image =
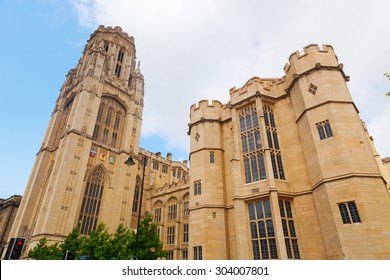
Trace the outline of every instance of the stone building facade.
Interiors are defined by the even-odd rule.
[[[148,211],[154,211],[156,207],[164,207],[169,203],[177,204],[175,218],[168,219],[168,212],[162,210],[159,222],[162,240],[166,240],[165,226],[170,224],[170,230],[176,234],[181,230],[178,220],[184,198],[188,200],[188,162],[173,161],[170,153],[165,159],[158,153],[152,153],[139,148],[140,135],[144,103],[144,78],[140,71],[140,65],[136,63],[136,51],[133,38],[118,28],[100,26],[91,36],[86,45],[78,65],[69,71],[54,108],[42,145],[39,150],[17,215],[14,222],[10,237],[24,237],[27,241],[23,257],[42,238],[46,238],[49,244],[63,240],[74,227],[79,226],[81,234],[86,234],[95,228],[99,222],[104,222],[113,232],[120,223],[132,228],[137,228],[138,212],[140,205],[141,180],[143,168],[140,162],[143,157],[147,157],[142,208],[142,216]],[[177,250],[186,248],[188,241],[183,245],[180,239],[170,236],[170,240],[176,240],[167,245],[170,259],[177,255]],[[131,155],[139,158],[134,167],[123,164]]]
[[[134,187],[136,183],[135,168],[123,164],[130,154],[138,154],[143,111],[144,91],[144,78],[137,65],[134,38],[128,35],[119,27],[113,28],[100,26],[91,36],[87,43],[77,66],[69,71],[56,103],[41,147],[37,156],[10,236],[24,236],[28,241],[26,251],[34,246],[40,238],[46,237],[49,242],[61,241],[74,227],[79,226],[81,233],[86,233],[95,228],[98,222],[103,221],[110,228],[115,228],[120,222],[129,226],[132,222],[132,210],[130,206],[133,200]]]
[[[139,206],[143,217],[146,212],[152,213],[169,259],[390,259],[390,200],[385,177],[373,144],[353,102],[346,85],[347,78],[331,46],[308,45],[302,53],[293,53],[285,67],[285,76],[275,79],[251,78],[242,88],[231,88],[229,103],[201,101],[191,107],[189,129],[191,171],[187,161],[173,161],[171,153],[166,156],[139,148],[144,100],[144,78],[136,61],[134,39],[117,27],[113,28],[101,26],[90,36],[77,67],[69,71],[56,103],[44,140],[38,154],[10,235],[24,237],[28,240],[24,255],[44,236],[51,242],[62,241],[74,227],[79,226],[81,234],[86,234],[102,221],[113,231],[120,223],[136,229]],[[130,155],[137,155],[139,159],[147,157],[142,204],[140,198],[143,165],[139,162],[133,167],[123,164]]]
[[[185,259],[189,259],[188,251],[189,241],[189,170],[187,161],[180,162],[171,160],[172,155],[168,153],[167,158],[163,158],[158,154],[156,155],[141,149],[141,153],[147,156],[148,160],[151,159],[150,166],[147,165],[148,171],[145,178],[145,189],[144,194],[146,197],[142,207],[145,207],[145,211],[151,213],[154,217],[154,221],[159,224],[158,231],[160,238],[164,244],[163,248],[167,253],[167,260],[176,259],[180,260]]]
[[[293,53],[284,68],[285,76],[274,79],[251,78],[242,88],[231,88],[229,103],[201,101],[191,107],[189,134],[191,138],[190,160],[191,164],[190,181],[191,185],[190,198],[190,246],[196,251],[201,249],[205,259],[390,259],[390,202],[387,183],[376,159],[375,149],[348,90],[346,83],[349,79],[331,46],[308,45],[300,52]],[[201,184],[201,193],[197,190]]]
[[[388,189],[390,193],[390,157],[386,157],[386,158],[381,159],[378,164],[380,168],[384,178],[387,183]]]

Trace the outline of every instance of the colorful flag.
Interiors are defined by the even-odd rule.
[[[97,152],[96,150],[92,149],[91,148],[89,156],[90,155],[92,157],[96,156]]]

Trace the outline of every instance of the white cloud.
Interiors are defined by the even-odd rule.
[[[351,81],[348,85],[354,100],[375,141],[377,149],[383,157],[390,155],[390,147],[386,142],[390,137],[389,120],[390,98],[383,96],[390,89],[390,84],[383,76],[383,72],[390,72],[390,44],[388,12],[390,8],[390,1],[371,1],[369,5],[364,1],[341,1],[337,0],[319,1],[258,1],[250,0],[238,1],[206,0],[190,1],[168,0],[131,1],[109,0],[71,0],[78,13],[81,25],[95,28],[101,24],[109,26],[119,25],[129,34],[135,37],[138,58],[141,60],[141,69],[145,77],[145,105],[143,129],[143,135],[159,135],[166,140],[167,147],[176,147],[188,152],[187,124],[189,120],[189,105],[203,99],[218,99],[225,103],[229,97],[229,89],[234,86],[241,87],[250,77],[259,76],[264,78],[283,76],[283,68],[291,53],[311,43],[328,44],[333,46],[347,75],[351,75]]]
[[[95,21],[96,12],[95,1],[93,0],[69,0],[72,5],[78,14],[79,16],[79,21],[80,25],[85,26],[91,27],[94,25]]]

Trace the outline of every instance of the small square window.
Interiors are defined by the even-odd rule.
[[[155,170],[159,170],[159,162],[155,161],[153,161],[153,169]]]
[[[327,120],[316,124],[317,129],[319,133],[320,139],[323,140],[328,138],[333,137],[333,133],[331,128],[329,120]]]
[[[210,152],[210,163],[215,163],[215,157],[214,152]]]
[[[194,195],[200,195],[201,193],[201,181],[199,180],[197,181],[195,181],[194,184]]]
[[[202,260],[203,258],[203,253],[202,246],[195,246],[194,248],[193,246],[194,254],[194,260]]]
[[[162,168],[162,172],[166,174],[168,173],[168,166],[167,165],[163,165]]]
[[[359,223],[361,222],[355,202],[351,201],[350,202],[340,203],[338,205],[341,216],[343,223],[344,224]]]

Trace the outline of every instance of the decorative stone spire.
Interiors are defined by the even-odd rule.
[[[140,61],[138,61],[137,67],[135,71],[137,73],[141,74],[140,67]]]

